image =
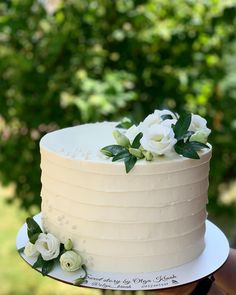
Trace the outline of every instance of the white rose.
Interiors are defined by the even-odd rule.
[[[148,151],[155,154],[162,155],[166,154],[172,150],[174,145],[177,141],[174,136],[174,132],[173,132],[172,128],[164,124],[155,124],[157,125],[152,125],[149,127],[147,126],[144,130],[142,139],[140,141],[143,148]]]
[[[203,132],[209,136],[209,135],[211,132],[212,131],[208,128],[207,127],[207,121],[205,119],[198,115],[192,114],[190,128],[189,126],[189,131],[197,132],[199,131]]]
[[[163,120],[162,116],[167,115],[169,115],[173,118],[171,119],[176,119],[175,114],[168,110],[155,110],[153,114],[148,115],[144,120],[144,121],[140,123],[140,131],[143,132],[147,127],[151,127],[153,125],[162,124],[160,123],[164,122],[168,120]],[[170,118],[169,120],[171,120]],[[176,123],[176,120],[175,121]]]
[[[38,238],[36,242],[35,241],[35,246],[38,251],[41,255],[43,259],[47,261],[55,258],[58,257],[60,250],[60,241],[53,235],[49,233],[48,234],[42,233],[40,233]]]
[[[36,248],[36,246],[29,241],[28,242],[25,247],[24,249],[24,253],[27,257],[31,257],[34,258],[38,256],[39,254],[39,253]]]
[[[143,133],[145,128],[146,129],[147,127],[151,127],[152,125],[156,125],[161,123],[162,121],[161,117],[160,116],[160,112],[159,110],[155,110],[154,113],[151,114],[146,117],[143,122],[140,123],[140,128]]]
[[[173,126],[171,125],[175,125],[177,121],[177,119],[168,119],[164,120],[161,124],[166,126],[170,128]]]
[[[60,260],[60,264],[62,269],[65,271],[71,272],[76,270],[80,268],[82,264],[82,259],[80,255],[75,252],[70,250],[71,251],[66,251],[65,253],[61,255]]]
[[[127,130],[125,134],[126,136],[126,137],[130,140],[131,144],[140,131],[139,126],[133,125],[128,129]]]

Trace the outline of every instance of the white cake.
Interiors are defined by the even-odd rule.
[[[103,122],[62,129],[45,135],[40,141],[42,178],[42,220],[44,229],[58,237],[63,244],[69,237],[73,242],[74,248],[79,251],[89,269],[96,271],[133,273],[158,271],[184,264],[198,257],[205,247],[204,240],[208,183],[209,163],[211,155],[211,149],[203,149],[199,154],[201,159],[197,160],[185,158],[175,153],[160,158],[151,162],[139,160],[131,171],[127,175],[123,162],[113,162],[99,151],[102,147],[115,143],[112,133],[115,127],[116,123]]]

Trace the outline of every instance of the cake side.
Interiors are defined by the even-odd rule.
[[[54,234],[64,243],[69,237],[73,242],[74,246],[83,256],[88,268],[99,271],[130,272],[142,272],[155,271],[176,266],[187,262],[198,256],[204,248],[204,239],[208,182],[209,162],[211,155],[211,149],[200,152],[200,160],[187,159],[177,154],[171,154],[167,157],[160,157],[158,161],[148,162],[140,159],[129,174],[125,173],[123,165],[119,162],[113,163],[98,152],[101,147],[112,142],[111,130],[115,128],[115,123],[103,123],[89,124],[60,130],[46,135],[40,142],[42,178],[42,219],[45,230]]]

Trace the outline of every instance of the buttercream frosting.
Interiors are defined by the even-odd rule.
[[[115,144],[112,133],[117,123],[102,122],[77,126],[63,129],[45,135],[40,141],[42,180],[42,219],[44,229],[58,237],[63,244],[69,237],[73,242],[74,248],[79,251],[88,268],[96,271],[123,272],[130,272],[135,273],[156,271],[177,266],[188,262],[199,256],[205,246],[204,241],[209,165],[211,154],[211,149],[203,149],[199,154],[200,160],[187,159],[175,153],[160,157],[151,162],[139,160],[131,171],[127,175],[122,162],[113,162],[107,157],[100,153],[100,149],[106,145]]]

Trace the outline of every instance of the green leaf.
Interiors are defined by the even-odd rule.
[[[124,118],[119,124],[115,126],[116,128],[129,129],[133,124],[133,122],[128,118]]]
[[[182,140],[181,140],[177,142],[174,147],[176,152],[177,153],[184,156],[184,157],[193,159],[197,159],[201,158],[199,156],[191,144],[191,142],[186,142],[186,143]]]
[[[74,285],[78,286],[83,283],[85,279],[82,277],[80,278],[79,278],[74,281]]]
[[[176,123],[173,128],[173,130],[175,134],[175,138],[178,140],[179,140],[185,137],[186,134],[191,123],[191,117],[192,117],[191,113],[185,113],[181,115]]]
[[[124,162],[125,162],[126,173],[130,173],[129,172],[134,166],[137,161],[137,158],[131,155],[127,158],[126,158]]]
[[[39,268],[43,266],[44,261],[41,255],[42,254],[40,254],[37,259],[35,263],[34,263],[32,267],[35,269],[35,268]]]
[[[131,147],[134,148],[138,149],[139,148],[141,144],[140,143],[141,138],[143,137],[143,133],[141,132],[137,134],[132,143]]]
[[[84,271],[85,272],[84,276],[83,276],[79,278],[74,281],[74,285],[78,286],[84,282],[87,277],[88,273],[87,275],[87,269],[85,264],[84,263],[81,267]]]
[[[209,146],[203,143],[196,141],[190,141],[189,143],[194,150],[197,151],[198,151],[204,148],[208,148],[209,150]]]
[[[126,150],[126,148],[122,146],[118,145],[108,145],[110,146],[106,146],[101,149],[101,152],[105,153],[104,152],[104,151],[107,152],[107,155],[110,154],[110,157],[113,157],[119,153],[125,150]]]
[[[25,248],[25,247],[26,246],[22,247],[16,250],[20,253],[24,253],[23,252]]]
[[[36,234],[42,233],[42,231],[38,224],[37,223],[32,217],[28,217],[26,220],[27,226],[27,232],[29,239]]]
[[[54,259],[47,261],[43,261],[42,270],[42,275],[44,276],[48,274],[48,273],[52,271],[53,268],[55,263],[55,259]]]
[[[106,148],[104,148],[100,150],[100,152],[109,157],[113,157],[113,155],[110,151],[105,149]]]
[[[130,152],[129,154],[128,150],[123,150],[125,151],[122,151],[113,157],[112,162],[127,158],[128,157],[130,156]]]
[[[169,114],[164,114],[166,115],[161,115],[162,120],[173,119],[173,117]]]
[[[60,253],[58,257],[59,257],[66,252],[65,248],[63,243],[60,243]]]
[[[37,234],[34,234],[29,237],[29,241],[33,244],[35,244],[35,243],[37,240],[40,233],[35,233]]]

